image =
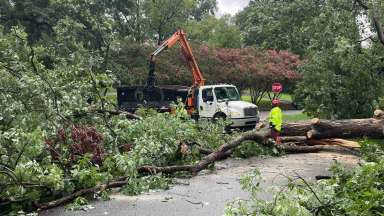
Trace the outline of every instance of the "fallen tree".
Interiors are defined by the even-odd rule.
[[[340,139],[321,139],[324,138],[356,138],[361,137],[384,138],[384,115],[379,115],[380,111],[375,111],[374,118],[364,119],[336,120],[335,121],[314,119],[310,121],[299,122],[284,124],[283,128],[282,136],[283,144],[276,146],[288,153],[307,153],[323,151],[341,151],[356,155],[359,155],[357,148],[359,147],[357,143]],[[246,132],[221,146],[217,150],[210,153],[197,163],[193,165],[170,166],[164,167],[148,166],[144,166],[139,169],[139,173],[172,173],[182,171],[190,172],[194,176],[200,171],[208,167],[208,165],[227,156],[227,151],[231,150],[239,146],[245,141],[256,141],[262,145],[266,145],[266,141],[270,136],[269,130],[262,129],[258,131],[256,130]]]
[[[361,137],[382,138],[384,137],[383,119],[369,118],[371,119],[359,119],[341,120],[335,121],[315,119],[311,120],[312,130],[308,131],[306,135],[308,139],[313,139],[336,138],[357,138]]]
[[[332,145],[344,147],[354,149],[356,149],[360,148],[360,147],[359,143],[355,141],[351,141],[343,139],[339,139],[335,138],[337,139],[329,139],[313,140],[315,139],[307,140],[307,142],[305,142],[309,145]]]
[[[310,130],[312,129],[312,122],[310,121],[300,121],[298,122],[294,122],[286,124],[284,124],[283,123],[281,136],[306,136],[306,133]]]
[[[358,155],[359,153],[358,149],[359,147],[358,143],[342,139],[334,139],[334,137],[341,138],[350,138],[365,137],[384,138],[384,117],[383,113],[376,110],[374,118],[364,119],[338,120],[332,121],[315,119],[308,121],[283,124],[282,145],[275,146],[289,154],[302,153],[310,153],[322,151],[335,151]],[[138,168],[138,172],[142,174],[151,174],[162,173],[171,174],[177,172],[188,172],[195,175],[216,161],[224,159],[231,155],[234,149],[246,141],[255,141],[262,145],[271,145],[267,141],[270,137],[269,129],[261,128],[263,129],[245,132],[221,146],[215,151],[199,147],[200,152],[207,155],[195,164],[189,165],[181,165],[158,167],[159,166],[146,165]],[[110,188],[120,187],[126,184],[127,179],[109,183],[104,185],[100,185],[92,188],[84,189],[62,198],[48,203],[36,205],[41,209],[45,209],[54,207],[63,204],[72,200],[79,196],[90,194]],[[328,139],[332,136],[332,139]]]

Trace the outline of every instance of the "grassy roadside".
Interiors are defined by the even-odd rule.
[[[261,100],[258,105],[260,110],[268,110],[272,109],[270,100],[266,94]],[[289,94],[284,93],[279,96],[279,97],[281,101],[284,101],[286,105],[291,106],[288,104],[291,104],[292,100],[292,96]],[[249,95],[242,95],[241,98],[244,101],[252,103],[251,96]]]
[[[279,96],[280,100],[281,100],[289,102],[292,102],[292,96],[289,94],[283,93]],[[242,95],[242,100],[249,102],[253,101],[251,100],[251,96],[249,95]],[[270,100],[266,94],[261,100],[260,104],[261,103],[266,103],[264,102],[270,103]]]
[[[291,122],[300,121],[312,119],[310,117],[303,113],[298,113],[300,114],[289,115],[283,114],[283,121],[286,122]]]

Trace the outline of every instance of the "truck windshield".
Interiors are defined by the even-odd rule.
[[[231,101],[238,101],[240,100],[240,96],[236,88],[232,87],[216,87],[214,90],[216,97],[218,101],[222,101],[226,100]]]

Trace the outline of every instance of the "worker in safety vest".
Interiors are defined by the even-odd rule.
[[[269,117],[269,121],[270,125],[271,133],[272,138],[275,140],[276,144],[281,144],[280,131],[281,133],[282,123],[282,111],[279,106],[280,104],[280,100],[278,99],[273,99],[272,102],[273,107],[270,112]]]

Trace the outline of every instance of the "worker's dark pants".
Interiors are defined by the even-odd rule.
[[[280,144],[281,143],[280,132],[275,129],[276,128],[271,128],[271,137],[275,140],[276,144]]]

